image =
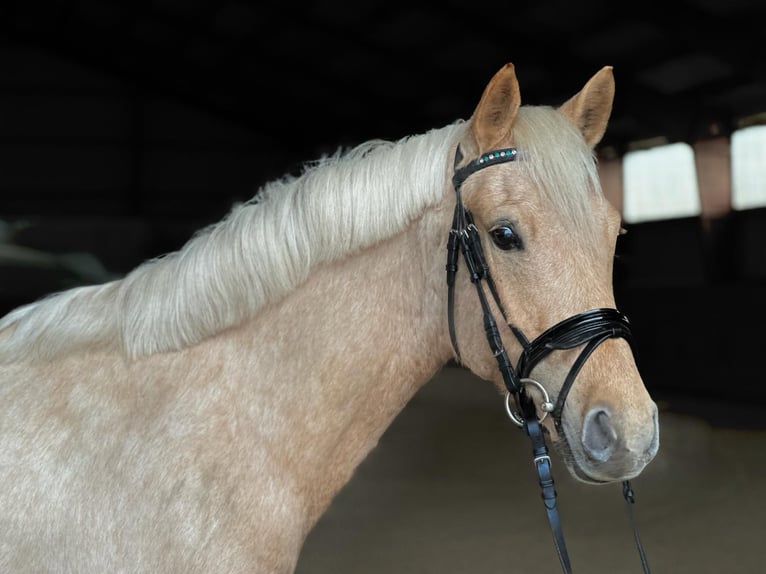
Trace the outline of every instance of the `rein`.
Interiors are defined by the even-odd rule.
[[[633,349],[630,325],[626,316],[614,308],[600,308],[589,310],[560,321],[530,341],[519,328],[510,322],[502,304],[483,252],[478,229],[475,225],[470,211],[463,206],[461,189],[464,182],[472,174],[486,167],[517,160],[519,155],[515,148],[493,150],[459,168],[464,155],[458,145],[455,156],[452,181],[456,196],[456,204],[447,247],[448,322],[451,341],[458,363],[460,356],[454,320],[454,297],[459,255],[461,252],[471,281],[474,285],[482,308],[485,334],[507,390],[505,400],[506,411],[513,422],[522,428],[531,441],[533,457],[544,504],[554,540],[555,548],[564,573],[570,574],[572,570],[564,539],[556,502],[557,495],[551,470],[551,461],[541,422],[551,414],[558,433],[564,432],[561,421],[566,399],[583,364],[600,344],[611,338],[625,338]],[[528,377],[535,366],[556,350],[572,349],[581,345],[585,346],[570,368],[554,405],[542,384]],[[504,346],[484,288],[485,284],[502,317],[522,347],[522,351],[515,369]],[[649,567],[633,517],[632,505],[635,500],[630,480],[623,482],[623,492],[635,541],[644,573],[649,574]],[[543,398],[540,408],[543,413],[539,419],[535,405],[527,391],[528,386],[536,388]]]

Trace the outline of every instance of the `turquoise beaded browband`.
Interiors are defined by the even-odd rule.
[[[455,169],[453,177],[453,184],[458,190],[466,178],[480,169],[494,164],[515,161],[519,155],[517,148],[507,148],[499,149],[488,152],[460,168],[455,167],[462,161],[463,155],[459,145],[456,150],[454,165]]]
[[[518,152],[515,148],[507,148],[509,149],[497,150],[489,153],[482,156],[478,159],[478,163],[482,165],[494,159],[506,158],[510,157],[510,160],[514,159]],[[507,158],[506,161],[510,161]]]

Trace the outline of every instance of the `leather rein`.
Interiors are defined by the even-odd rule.
[[[448,320],[450,337],[457,361],[461,362],[454,320],[455,283],[459,257],[461,252],[472,283],[475,287],[482,308],[485,333],[490,348],[495,358],[507,391],[505,399],[506,411],[513,422],[524,430],[531,441],[533,456],[543,500],[558,557],[564,572],[569,574],[572,570],[564,539],[556,503],[557,496],[551,471],[551,461],[541,422],[551,413],[557,433],[563,433],[561,421],[566,399],[578,373],[587,359],[600,344],[611,338],[624,338],[633,347],[630,325],[626,316],[615,308],[600,308],[589,310],[567,318],[549,328],[530,342],[519,328],[510,322],[502,304],[483,252],[478,229],[474,223],[471,212],[463,206],[461,188],[466,179],[476,172],[487,167],[517,160],[520,154],[514,147],[490,151],[458,168],[464,157],[459,145],[456,150],[452,182],[456,196],[455,209],[447,247]],[[585,345],[570,368],[554,405],[542,384],[529,377],[534,367],[554,351],[574,348]],[[505,348],[485,290],[485,284],[497,308],[523,349],[515,369]],[[634,520],[631,506],[635,501],[630,481],[626,480],[623,484],[623,492],[636,544],[644,573],[649,574],[649,567]],[[536,406],[526,390],[530,386],[536,388],[543,397],[540,409],[544,414],[538,419]]]

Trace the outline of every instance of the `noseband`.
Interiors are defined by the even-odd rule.
[[[563,437],[562,418],[566,399],[582,366],[599,345],[610,338],[624,338],[632,346],[632,336],[629,321],[625,315],[613,308],[599,308],[586,311],[560,321],[530,341],[519,327],[509,321],[484,255],[479,234],[471,213],[463,204],[461,189],[466,179],[479,170],[495,165],[518,160],[519,154],[515,148],[493,150],[459,168],[463,156],[459,145],[455,155],[452,182],[456,196],[455,209],[447,247],[448,322],[451,341],[458,363],[460,356],[454,320],[454,294],[459,255],[461,252],[471,281],[475,286],[482,309],[485,334],[507,390],[505,402],[508,415],[531,438],[535,465],[558,556],[564,572],[571,573],[571,567],[564,541],[556,506],[556,493],[550,467],[551,463],[541,423],[551,412],[556,431]],[[551,401],[544,386],[530,377],[531,371],[553,351],[573,349],[582,345],[583,349],[573,363],[562,385],[555,403]],[[484,288],[484,283],[506,323],[522,347],[522,352],[514,369],[504,345]],[[632,524],[633,492],[629,481],[623,481],[623,490]],[[543,414],[538,418],[536,406],[526,390],[531,385],[543,396],[540,408]],[[633,523],[634,536],[645,573],[649,573],[648,564],[636,529]],[[511,405],[511,398],[515,404],[515,410]]]

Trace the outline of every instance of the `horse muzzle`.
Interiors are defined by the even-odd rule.
[[[608,407],[602,405],[593,407],[586,412],[580,429],[574,429],[568,424],[563,429],[561,440],[567,463],[573,475],[584,482],[602,483],[628,480],[639,475],[657,454],[659,446],[659,428],[656,404],[652,402],[648,408],[649,412],[642,417],[636,417],[634,412],[622,417],[613,415]]]

